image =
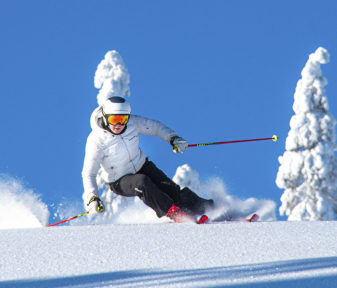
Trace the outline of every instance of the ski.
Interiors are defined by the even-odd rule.
[[[257,222],[259,218],[259,215],[255,213],[249,217],[245,218],[241,218],[228,220],[211,219],[205,214],[195,217],[197,216],[188,216],[181,219],[181,221],[175,223],[187,223],[191,222],[191,220],[197,224],[213,224],[217,223],[236,222]]]
[[[241,218],[233,219],[225,221],[223,222],[257,222],[259,219],[259,215],[255,213],[250,216],[245,218]],[[217,222],[216,220],[215,222]]]
[[[259,219],[259,215],[255,213],[249,217],[245,218],[240,218],[227,220],[211,219],[206,215],[202,215],[196,218],[196,224],[214,224],[218,223],[237,222],[257,222]]]
[[[247,222],[257,222],[259,218],[259,215],[255,213],[250,217],[245,219]]]

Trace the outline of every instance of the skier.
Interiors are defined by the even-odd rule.
[[[104,179],[108,186],[116,194],[127,197],[138,196],[144,203],[155,211],[158,217],[166,216],[176,222],[184,222],[199,215],[203,215],[208,207],[213,206],[213,200],[205,200],[186,187],[182,189],[161,171],[153,162],[148,159],[139,147],[139,134],[154,135],[171,144],[175,152],[184,152],[188,146],[187,141],[180,137],[172,130],[160,122],[131,114],[130,104],[123,97],[115,96],[105,101],[103,105],[95,109],[90,119],[92,131],[88,137],[82,174],[84,189],[83,199],[86,209],[92,214],[104,212],[104,205],[98,195],[98,190],[96,179],[99,168],[103,167]],[[196,220],[201,223],[207,221],[207,215]]]

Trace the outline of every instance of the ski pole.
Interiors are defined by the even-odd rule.
[[[278,139],[279,138],[275,135],[271,136],[273,137],[267,138],[250,139],[244,140],[237,140],[231,141],[215,142],[209,143],[191,144],[187,146],[189,147],[193,147],[206,146],[210,145],[225,144],[235,143],[246,142],[256,141],[273,140],[275,143]]]
[[[46,226],[46,227],[50,227],[54,226],[70,221],[85,215],[89,214],[89,211],[86,212],[81,214],[80,214],[76,216],[74,216],[65,220],[63,220],[59,222],[52,224]]]

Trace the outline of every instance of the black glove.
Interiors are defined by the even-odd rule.
[[[92,215],[93,214],[100,213],[104,212],[104,205],[102,201],[101,201],[99,197],[95,196],[92,196],[87,205],[87,211],[90,211]]]

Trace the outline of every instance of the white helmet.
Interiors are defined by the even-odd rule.
[[[108,115],[111,114],[122,115],[131,113],[131,107],[129,103],[122,97],[116,96],[114,96],[106,100],[102,107],[104,114]]]

